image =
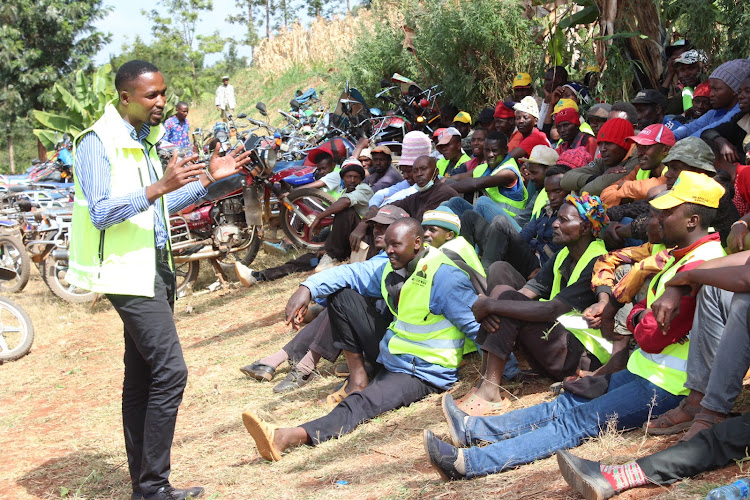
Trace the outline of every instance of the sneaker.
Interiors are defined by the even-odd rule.
[[[265,252],[276,255],[284,255],[288,254],[291,249],[289,245],[282,243],[274,243],[267,241],[263,241],[263,247]]]
[[[327,254],[324,254],[320,259],[318,264],[315,269],[316,273],[332,268],[338,265],[338,261]]]
[[[240,262],[236,260],[235,265],[235,271],[239,280],[244,287],[250,287],[255,284],[259,281],[253,276],[253,270]]]

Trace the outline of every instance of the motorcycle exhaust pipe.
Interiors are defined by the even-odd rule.
[[[53,260],[58,261],[62,261],[69,260],[69,251],[66,249],[54,249],[50,254]]]
[[[246,223],[249,227],[256,226],[260,226],[263,224],[262,205],[257,188],[254,186],[245,186],[243,189],[243,201]]]
[[[218,251],[212,251],[205,252],[201,251],[196,253],[184,256],[174,256],[174,263],[182,263],[200,260],[204,259],[217,258],[222,256],[222,252]]]

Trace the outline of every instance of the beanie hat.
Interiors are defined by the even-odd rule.
[[[499,101],[494,112],[494,118],[515,118],[515,113],[513,109],[516,103],[512,102],[505,102]]]
[[[526,113],[538,119],[539,117],[539,109],[538,105],[536,101],[533,97],[527,96],[522,99],[520,103],[515,103],[513,110]]]
[[[565,108],[555,114],[554,119],[554,124],[559,124],[565,122],[569,122],[577,126],[580,125],[580,118],[578,113],[575,109],[571,108]]]
[[[361,163],[357,159],[353,158],[348,158],[342,163],[342,167],[340,173],[340,177],[343,178],[346,173],[350,171],[354,171],[360,174],[363,180],[366,175]]]
[[[710,87],[708,81],[706,81],[701,83],[694,89],[693,94],[693,98],[699,97],[703,97],[710,98]]]
[[[742,82],[750,73],[750,60],[744,59],[735,59],[722,64],[711,73],[710,78],[714,79],[718,79],[722,81],[732,89],[736,94],[738,91]]]
[[[399,162],[399,166],[411,166],[419,156],[430,155],[432,143],[429,137],[421,131],[411,131],[405,135],[403,139],[401,156]]]
[[[560,155],[556,162],[556,165],[561,165],[569,167],[573,169],[579,168],[588,165],[593,159],[590,153],[583,147],[578,147],[580,148],[569,149],[560,154]]]
[[[422,222],[422,226],[430,225],[440,227],[450,231],[454,231],[458,236],[460,233],[460,219],[450,208],[443,206],[439,206],[434,210],[426,211],[423,216]]]
[[[597,136],[597,142],[608,142],[613,143],[627,150],[630,147],[626,140],[629,137],[635,135],[633,125],[627,120],[620,118],[614,118],[606,121],[601,127]]]

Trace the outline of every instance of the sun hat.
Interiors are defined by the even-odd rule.
[[[539,108],[537,103],[535,99],[530,96],[522,98],[521,102],[515,104],[513,110],[526,113],[538,119],[539,115]]]
[[[553,148],[545,145],[537,145],[531,150],[531,154],[526,158],[520,158],[519,161],[528,162],[547,166],[551,166],[557,163],[559,155]]]
[[[715,155],[710,147],[706,142],[699,138],[690,136],[676,142],[662,162],[666,164],[671,161],[680,161],[694,168],[714,173],[716,172],[714,165]]]

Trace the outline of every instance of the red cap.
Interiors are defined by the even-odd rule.
[[[564,108],[555,114],[554,119],[555,125],[564,122],[568,122],[572,123],[576,125],[580,125],[580,118],[578,112],[573,108]]]
[[[628,138],[634,135],[633,125],[627,120],[622,118],[613,118],[606,121],[601,127],[597,136],[597,142],[608,142],[613,143],[627,150],[630,146],[627,142]]]
[[[446,128],[437,128],[433,133],[432,137],[435,138],[439,138],[439,137],[442,133],[446,131]]]
[[[652,145],[659,143],[670,147],[675,145],[676,141],[675,137],[672,131],[664,125],[660,124],[652,124],[643,129],[637,136],[628,137],[628,139],[640,145]]]
[[[494,113],[494,118],[515,118],[515,112],[513,109],[512,104],[510,107],[501,101],[498,103]]]
[[[698,85],[694,90],[693,94],[693,98],[698,97],[703,97],[710,98],[710,88],[707,80]]]

